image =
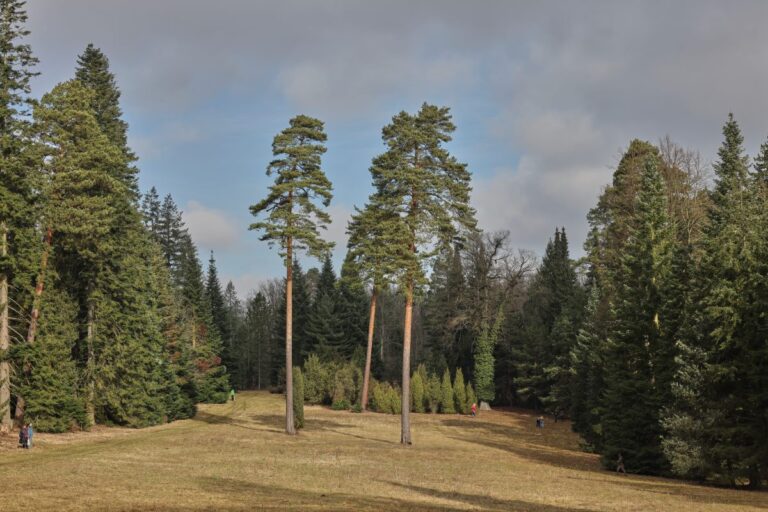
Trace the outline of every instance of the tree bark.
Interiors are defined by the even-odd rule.
[[[33,299],[33,303],[30,322],[26,339],[27,345],[33,345],[36,338],[41,299],[44,288],[45,276],[47,268],[49,256],[52,245],[52,228],[48,227],[46,230],[45,242],[41,258],[40,272],[38,275]],[[25,408],[26,404],[23,396],[18,395],[16,404],[15,415],[16,424],[21,427],[24,423]],[[25,368],[25,373],[29,372],[29,368]]]
[[[10,411],[10,362],[3,359],[0,363],[0,434],[5,434],[9,433],[12,427],[12,423]],[[0,277],[0,355],[4,358],[7,354],[10,347],[9,318],[8,277],[4,270]],[[7,237],[8,229],[7,224],[4,222],[0,224],[0,255],[4,260],[7,256]]]
[[[408,445],[412,444],[410,429],[410,367],[411,345],[411,337],[414,284],[412,278],[407,285],[406,296],[403,347],[402,381],[401,418],[401,444]]]
[[[287,274],[286,281],[286,356],[285,381],[286,411],[286,433],[292,436],[296,434],[293,404],[292,340],[292,281],[293,277],[292,266],[292,238],[288,237],[287,241],[286,260]]]
[[[92,297],[89,297],[87,316],[87,331],[86,335],[87,355],[87,370],[88,378],[86,394],[86,421],[88,428],[95,426],[95,352],[94,347],[95,325],[95,307]]]
[[[369,318],[368,336],[367,343],[366,359],[364,371],[364,377],[361,401],[361,407],[363,411],[367,410],[369,387],[373,344],[375,321],[376,308],[377,292],[375,286],[372,291]]]

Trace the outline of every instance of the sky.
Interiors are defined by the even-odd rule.
[[[219,0],[27,0],[29,42],[40,62],[32,93],[37,97],[73,75],[77,56],[91,42],[107,55],[122,93],[121,104],[129,129],[129,144],[139,157],[141,190],[156,186],[161,196],[170,193],[178,203],[204,262],[213,249],[222,282],[232,281],[243,298],[263,280],[282,275],[281,259],[247,227],[254,220],[247,208],[266,194],[272,138],[300,112],[324,120],[329,143],[322,165],[335,187],[330,212],[334,220],[326,235],[337,244],[334,259],[338,267],[344,252],[346,223],[354,206],[362,206],[371,191],[369,169],[371,159],[382,152],[381,129],[400,111],[416,112],[423,102],[450,107],[457,129],[448,149],[473,173],[472,201],[482,230],[508,230],[512,246],[541,254],[557,225],[567,228],[573,256],[580,256],[587,228],[586,215],[609,180],[623,150],[634,137],[655,142],[667,135],[680,145],[700,151],[705,162],[714,162],[725,117],[733,111],[744,132],[748,151],[753,155],[768,133],[768,30],[768,1],[483,1]],[[319,263],[305,258],[305,268]]]

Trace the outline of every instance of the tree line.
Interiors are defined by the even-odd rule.
[[[102,423],[140,427],[194,415],[196,402],[225,401],[230,382],[221,358],[221,334],[215,323],[210,300],[194,245],[170,196],[160,203],[154,190],[141,201],[135,156],[127,144],[127,128],[119,105],[120,92],[105,55],[91,44],[79,55],[73,78],[57,85],[38,100],[31,98],[29,85],[37,60],[23,39],[27,36],[24,1],[4,0],[0,2],[0,263],[0,426],[5,433],[17,422],[34,421],[38,430],[58,432]]]

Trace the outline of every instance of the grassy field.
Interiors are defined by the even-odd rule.
[[[413,415],[414,446],[406,448],[399,446],[399,417],[372,413],[356,414],[317,407],[306,408],[307,427],[295,438],[283,434],[282,397],[260,393],[241,393],[235,403],[201,407],[197,418],[139,431],[101,428],[89,433],[36,436],[37,445],[32,451],[15,450],[15,439],[0,440],[0,508],[3,512],[48,510],[167,511],[196,510],[254,511],[265,510],[401,511],[468,510],[558,512],[568,510],[667,511],[768,510],[768,494],[703,487],[672,480],[618,475],[600,469],[596,456],[579,452],[576,439],[566,423],[548,423],[543,431],[535,430],[533,416],[523,412],[487,412],[478,417]]]

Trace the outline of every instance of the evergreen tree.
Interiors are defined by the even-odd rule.
[[[335,360],[349,355],[350,347],[344,346],[345,337],[338,316],[338,308],[340,300],[336,285],[336,278],[330,257],[326,256],[323,261],[323,265],[320,274],[314,300],[305,329],[306,339],[306,344],[303,348],[303,358],[316,351],[324,360]]]
[[[8,352],[11,346],[11,302],[24,305],[23,297],[9,297],[9,288],[16,290],[26,290],[27,264],[23,256],[34,244],[34,224],[36,219],[31,208],[35,189],[25,157],[30,142],[25,134],[29,126],[27,115],[31,102],[28,96],[30,79],[37,74],[32,71],[38,60],[33,56],[30,46],[21,41],[30,33],[25,27],[27,16],[24,6],[25,2],[18,0],[0,0],[0,433],[7,433],[11,427],[11,363],[8,358]]]
[[[674,405],[666,411],[665,422],[668,431],[665,448],[675,470],[682,474],[704,477],[719,477],[734,483],[740,478],[747,478],[751,487],[760,486],[768,459],[768,438],[764,424],[766,374],[763,370],[768,360],[765,347],[766,318],[765,263],[768,252],[764,238],[755,226],[765,226],[765,206],[749,173],[748,159],[743,152],[743,139],[738,125],[731,114],[723,130],[724,138],[715,166],[716,180],[707,226],[702,243],[703,250],[694,292],[701,311],[692,318],[694,328],[680,346],[679,366],[673,388],[675,395]]]
[[[341,331],[343,335],[342,345],[345,358],[361,358],[365,349],[366,329],[368,324],[367,317],[369,313],[369,298],[357,266],[353,261],[349,251],[342,265],[338,285],[337,317]]]
[[[144,196],[142,200],[141,210],[144,224],[147,229],[157,241],[159,236],[159,232],[161,212],[161,202],[159,196],[155,187],[153,186]]]
[[[368,315],[368,329],[361,404],[362,410],[366,410],[368,404],[369,386],[373,353],[373,341],[375,329],[377,302],[380,291],[389,284],[388,278],[395,272],[387,246],[389,233],[394,234],[394,238],[400,238],[399,233],[404,233],[405,228],[393,211],[384,209],[382,200],[372,200],[361,210],[356,207],[347,228],[348,240],[348,253],[345,263],[350,268],[350,272],[358,271],[363,280],[371,286],[371,294]]]
[[[108,170],[130,190],[132,200],[137,200],[139,195],[137,177],[138,170],[130,163],[137,159],[128,147],[127,142],[127,124],[122,118],[122,112],[119,104],[120,92],[114,76],[109,69],[109,60],[99,49],[90,43],[78,58],[75,77],[79,82],[93,91],[90,102],[90,106],[102,131],[107,137],[111,144],[121,149],[125,156],[120,166]]]
[[[442,380],[440,400],[440,409],[443,414],[452,414],[456,413],[455,404],[455,399],[453,387],[451,383],[450,371],[446,368],[443,375]]]
[[[421,413],[425,413],[425,384],[420,373],[416,371],[412,378],[412,408],[413,412]]]
[[[468,414],[468,409],[465,382],[461,368],[458,368],[455,375],[453,388],[454,388],[455,405],[456,411],[462,414]]]
[[[377,193],[372,198],[384,212],[392,212],[392,220],[386,231],[386,238],[391,241],[386,245],[387,257],[399,271],[398,275],[405,298],[405,312],[403,344],[402,387],[401,444],[411,444],[408,402],[410,398],[410,368],[414,295],[417,285],[424,281],[423,261],[433,255],[428,248],[433,241],[437,246],[446,247],[458,236],[460,229],[473,230],[475,225],[473,209],[469,206],[470,174],[465,166],[449,154],[443,145],[451,140],[451,133],[455,130],[448,109],[424,104],[416,115],[402,112],[393,117],[392,122],[381,133],[388,150],[373,160],[371,172]]]
[[[273,143],[273,153],[276,158],[268,166],[267,175],[275,174],[276,178],[266,198],[251,207],[251,213],[256,216],[266,214],[266,220],[253,223],[249,229],[264,231],[261,240],[279,244],[286,268],[286,333],[285,337],[286,359],[286,433],[295,434],[293,399],[292,308],[293,304],[292,289],[293,251],[303,249],[316,256],[322,256],[332,248],[333,244],[325,241],[319,236],[318,228],[324,228],[330,221],[330,215],[315,203],[317,199],[327,208],[332,197],[331,184],[321,169],[321,155],[327,150],[323,144],[327,138],[323,130],[323,123],[316,119],[301,115],[290,120],[290,126],[275,137]]]
[[[492,327],[485,325],[475,344],[474,361],[474,371],[475,387],[478,399],[489,403],[493,401],[495,397],[494,374],[495,363],[494,362],[494,349],[497,342],[503,319],[503,315],[500,310]]]
[[[218,276],[215,259],[212,250],[211,252],[206,279],[205,294],[208,310],[212,323],[222,341],[221,357],[224,365],[230,373],[234,370],[235,365],[235,361],[226,342],[230,340],[231,335],[226,306]]]
[[[603,405],[604,409],[602,424],[604,445],[602,451],[604,463],[610,466],[621,453],[628,470],[647,473],[663,471],[667,465],[660,446],[661,434],[659,415],[663,400],[669,396],[670,370],[674,355],[671,350],[671,342],[663,337],[661,326],[666,320],[664,308],[664,288],[670,273],[674,234],[668,218],[664,185],[655,159],[648,158],[635,210],[637,218],[632,224],[622,262],[623,286],[617,292],[616,319],[610,333]]]

